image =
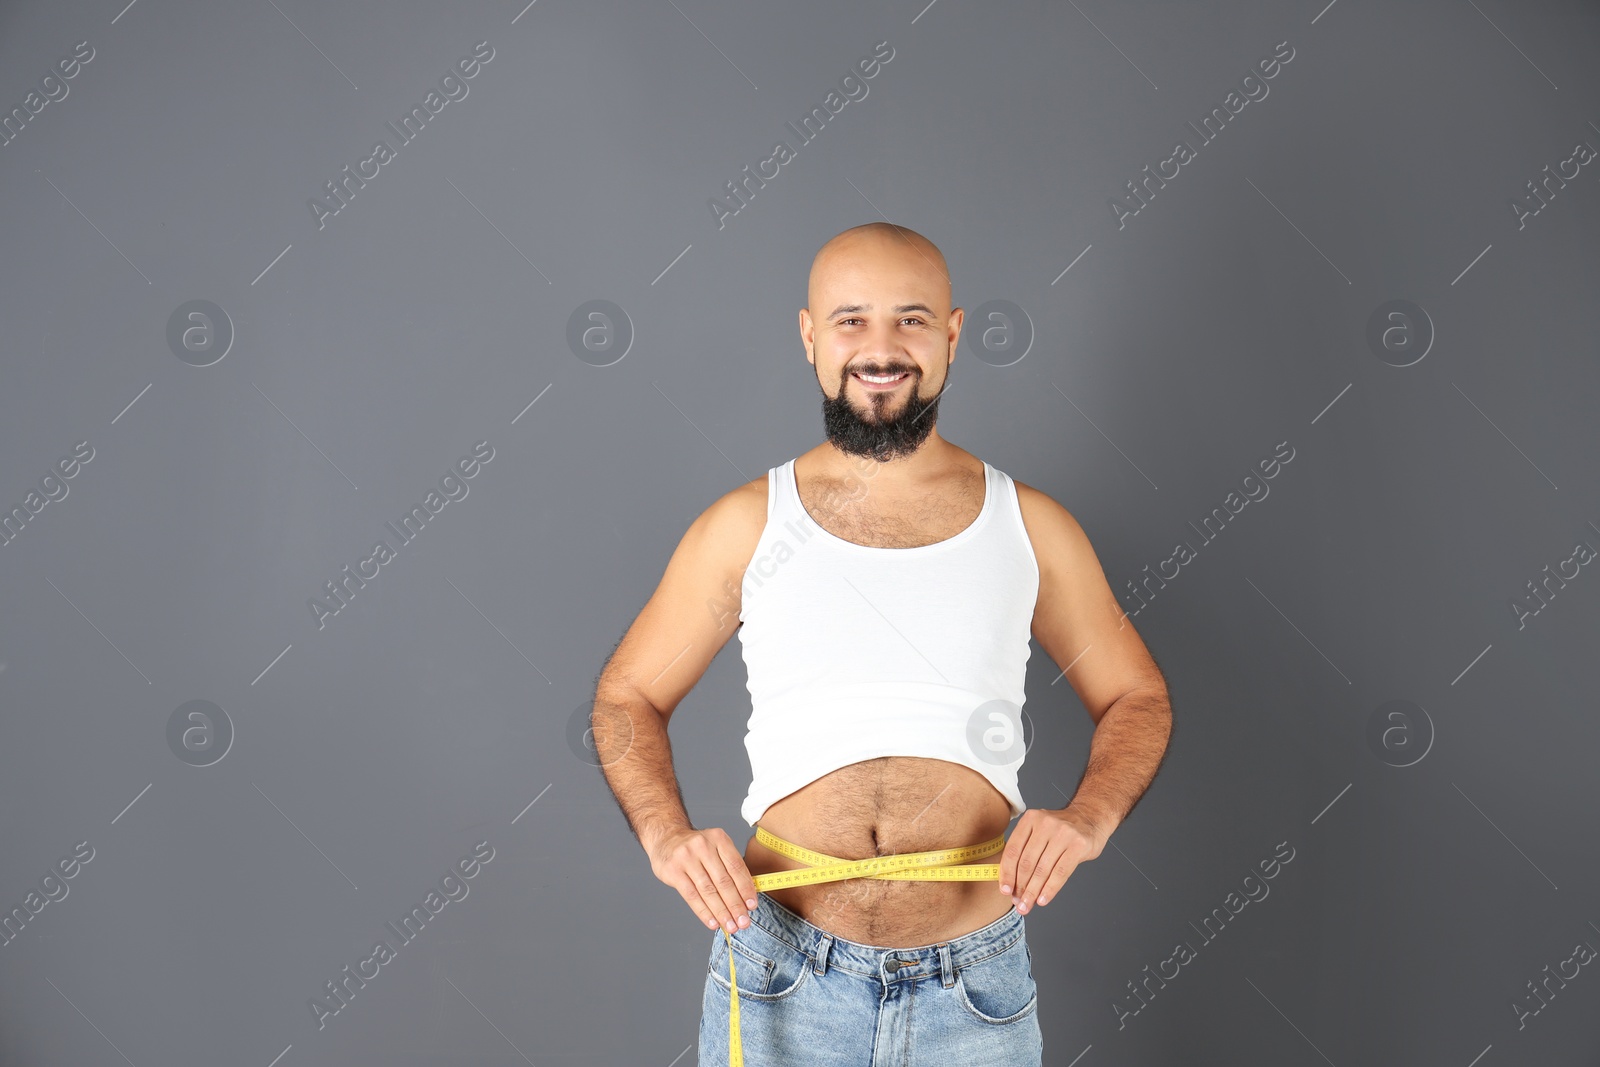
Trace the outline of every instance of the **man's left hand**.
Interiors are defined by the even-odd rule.
[[[1069,805],[1065,810],[1029,809],[1020,816],[1001,857],[999,885],[1000,892],[1011,895],[1019,913],[1027,914],[1035,902],[1042,906],[1054,897],[1080,863],[1098,858],[1110,834],[1085,812]]]

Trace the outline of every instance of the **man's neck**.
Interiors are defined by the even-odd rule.
[[[824,473],[831,478],[844,479],[851,477],[868,478],[873,484],[891,492],[919,490],[937,481],[959,465],[959,450],[939,436],[935,429],[912,454],[898,456],[883,462],[845,452],[830,440],[823,443],[820,459]]]

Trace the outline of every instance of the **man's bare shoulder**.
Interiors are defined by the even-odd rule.
[[[741,572],[754,554],[767,520],[768,476],[764,474],[758,478],[729,490],[707,507],[697,522],[704,524],[706,534],[716,547],[719,555],[730,569]]]
[[[1043,521],[1058,522],[1069,522],[1076,525],[1076,521],[1069,510],[1049,494],[1017,479],[1013,478],[1021,507],[1026,515],[1037,514]]]
[[[767,520],[768,500],[768,475],[764,474],[757,478],[738,486],[726,493],[712,505],[722,510],[721,521],[735,530],[758,537]]]
[[[1087,544],[1087,538],[1080,524],[1068,509],[1048,494],[1017,479],[1013,478],[1024,523],[1041,565],[1065,558],[1070,559],[1075,546]]]

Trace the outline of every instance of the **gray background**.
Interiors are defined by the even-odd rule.
[[[1595,476],[1597,160],[1519,227],[1511,198],[1600,134],[1600,12],[1593,3],[869,4],[611,4],[203,5],[6,5],[0,11],[0,112],[68,87],[0,146],[4,342],[0,507],[59,494],[0,549],[0,907],[66,888],[0,949],[0,1059],[6,1064],[691,1064],[710,933],[649,869],[578,734],[600,665],[650,593],[683,529],[714,498],[821,440],[819,394],[794,321],[815,248],[844,227],[887,217],[939,243],[968,316],[940,423],[943,435],[1064,503],[1085,526],[1118,593],[1186,539],[1199,553],[1133,620],[1170,678],[1178,726],[1164,772],[1104,853],[1029,921],[1049,1064],[1594,1064],[1600,980],[1588,966],[1535,1015],[1514,1007],[1581,942],[1600,947],[1593,719],[1600,580],[1588,566],[1520,624],[1513,602],[1600,532]],[[743,837],[745,674],[733,641],[673,718],[672,738],[692,819]],[[1030,806],[1062,807],[1080,777],[1092,723],[1035,644],[1022,794]],[[452,901],[320,1030],[310,1002],[481,841],[494,852]],[[322,228],[308,206],[482,40],[494,58]],[[480,440],[495,454],[409,545],[388,531]],[[895,55],[808,145],[787,131],[882,40]],[[1211,144],[1189,130],[1283,40],[1296,54]],[[1296,456],[1209,545],[1191,529],[1284,440]],[[1182,138],[1197,157],[1120,229],[1109,201]],[[707,202],[783,138],[797,157],[720,228]],[[1213,942],[1194,930],[1283,841],[1295,857]],[[383,538],[397,555],[320,628],[307,603]],[[569,346],[569,319],[596,298],[621,307],[627,354]],[[1198,953],[1140,1012],[1119,1021],[1115,1005],[1182,940]],[[1393,348],[1368,344],[1368,321],[1391,299],[1424,309]],[[186,350],[168,330],[199,299],[227,316]],[[986,353],[979,309],[1009,300],[1027,319],[997,325]],[[81,40],[95,53],[69,80],[46,78]],[[48,877],[80,841],[94,852],[65,882]],[[64,481],[51,473],[84,440],[94,453]]]

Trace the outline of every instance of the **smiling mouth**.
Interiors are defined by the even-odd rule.
[[[885,388],[893,386],[910,377],[910,373],[905,371],[883,375],[869,375],[853,371],[852,376],[870,386],[878,388]]]

